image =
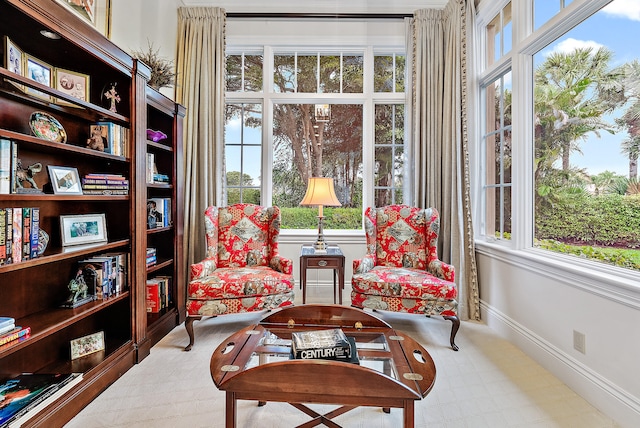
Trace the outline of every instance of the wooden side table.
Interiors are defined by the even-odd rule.
[[[329,246],[326,253],[316,253],[314,247],[310,245],[303,245],[301,249],[300,264],[300,285],[302,289],[302,303],[306,304],[306,275],[307,269],[333,269],[333,273],[334,303],[336,303],[336,292],[338,295],[338,299],[340,306],[342,303],[342,292],[344,288],[344,280],[345,258],[341,250],[338,246]],[[338,279],[338,285],[336,282],[336,276]],[[336,285],[338,286],[336,291]]]

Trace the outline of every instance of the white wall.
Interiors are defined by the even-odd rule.
[[[607,278],[601,283],[588,284],[580,278],[580,273],[570,273],[556,270],[555,266],[547,266],[506,251],[502,252],[480,246],[477,256],[483,319],[490,327],[521,348],[596,407],[626,427],[640,427],[640,373],[638,366],[640,359],[640,292],[629,283],[627,288],[619,288],[620,294],[606,284]],[[586,334],[586,354],[576,351],[573,346],[573,330]]]

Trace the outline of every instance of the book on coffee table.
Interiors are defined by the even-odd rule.
[[[292,332],[292,349],[293,357],[297,359],[327,359],[349,361],[352,355],[351,343],[341,329],[334,329],[316,330]]]

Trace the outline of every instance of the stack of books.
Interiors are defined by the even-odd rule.
[[[0,317],[0,350],[10,347],[20,342],[29,338],[31,330],[30,327],[15,326],[15,319],[10,317]]]
[[[155,265],[157,262],[156,248],[147,248],[146,251],[146,266],[147,268]]]
[[[158,276],[147,280],[146,287],[147,291],[146,294],[146,309],[148,313],[157,313],[168,307],[171,300],[171,277],[167,276]]]
[[[18,263],[25,260],[36,258],[39,254],[39,239],[40,209],[36,207],[0,208],[0,266],[13,263]]]
[[[119,174],[109,174],[96,173],[92,174],[88,174],[82,178],[82,184],[83,194],[90,195],[127,195],[129,192],[129,181],[123,176]]]

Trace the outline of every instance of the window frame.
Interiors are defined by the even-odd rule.
[[[263,54],[263,92],[225,92],[225,104],[249,103],[262,104],[263,111],[261,175],[261,204],[270,205],[273,199],[273,189],[270,184],[273,177],[271,167],[274,145],[272,128],[274,104],[361,104],[363,108],[363,191],[362,200],[363,210],[374,203],[374,159],[375,149],[374,144],[375,104],[402,104],[405,108],[405,118],[411,114],[411,106],[408,100],[408,60],[405,46],[384,46],[378,47],[372,44],[357,46],[343,46],[304,45],[294,46],[262,45],[232,45],[227,47],[226,55]],[[363,93],[331,93],[275,92],[273,87],[274,55],[281,55],[293,53],[337,55],[336,51],[343,55],[363,55]],[[374,55],[405,55],[405,92],[373,92]],[[405,203],[411,200],[413,186],[406,179],[410,175],[411,164],[405,166],[405,179],[403,195]],[[411,147],[411,135],[406,124],[410,121],[405,119],[404,135],[405,141],[405,160],[410,163],[410,158],[406,155]]]
[[[627,305],[638,300],[637,294],[640,289],[640,272],[540,249],[533,246],[534,226],[534,196],[533,167],[534,149],[533,126],[533,55],[560,37],[567,31],[607,5],[611,0],[574,0],[533,33],[533,0],[512,2],[513,30],[512,50],[489,66],[486,66],[486,26],[510,0],[482,0],[477,8],[474,66],[477,72],[473,85],[474,101],[468,116],[479,125],[471,130],[470,140],[476,142],[471,151],[473,184],[473,213],[479,225],[486,223],[485,208],[481,202],[485,183],[481,141],[484,134],[484,109],[482,88],[509,70],[520,78],[512,80],[512,240],[495,240],[483,235],[483,227],[476,227],[474,239],[477,252],[518,266],[525,270],[544,275],[606,298]]]

